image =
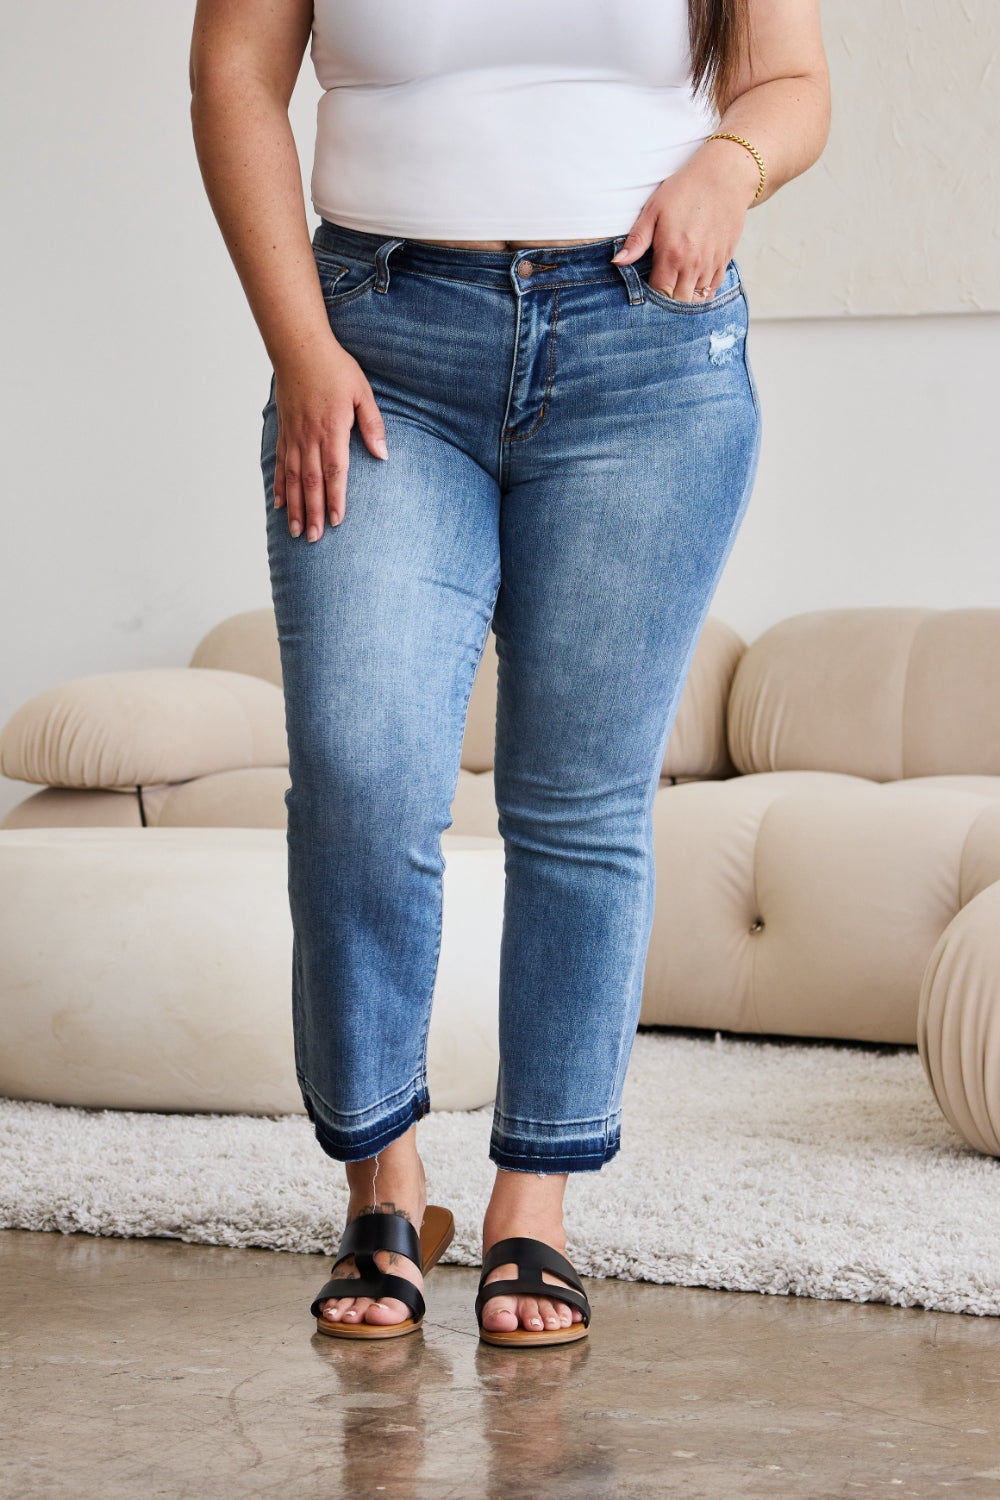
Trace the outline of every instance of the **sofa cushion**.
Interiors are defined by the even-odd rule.
[[[828,770],[884,782],[904,778],[945,774],[1000,775],[1000,609],[938,610],[888,607],[812,611],[785,619],[764,632],[746,649],[735,672],[728,707],[728,743],[737,770],[747,773],[793,770]]]
[[[903,775],[909,777],[954,773],[1000,775],[1000,609],[973,608],[936,612],[917,630],[910,651],[902,715]]]
[[[255,766],[212,773],[179,784],[142,787],[142,803],[146,822],[149,827],[235,827],[284,829],[287,824],[287,810],[284,798],[291,781],[286,767]]]
[[[656,878],[654,926],[645,971],[642,1021],[652,1024],[914,1044],[921,980],[933,946],[962,905],[1000,876],[1000,801],[958,788],[932,790],[904,781],[886,785],[837,773],[789,772],[759,774],[664,788],[653,802]]]
[[[470,696],[460,759],[461,769],[473,773],[484,773],[492,770],[494,754],[498,665],[495,637],[491,629],[488,634]]]
[[[679,780],[724,778],[735,774],[727,743],[727,705],[735,672],[747,646],[736,631],[719,619],[708,616],[699,637],[662,763],[661,775]]]
[[[975,1149],[1000,1158],[1000,881],[983,888],[956,916],[940,938],[928,963],[920,996],[917,1043],[924,1069],[940,1108],[954,1129]]]
[[[189,663],[189,667],[233,671],[260,677],[278,687],[282,685],[280,654],[275,615],[271,606],[240,613],[225,619],[210,630],[196,646]]]
[[[22,705],[0,732],[0,773],[12,779],[63,787],[115,788],[185,780],[217,771],[257,765],[288,765],[282,690],[259,678],[237,672],[184,668],[151,668],[91,675],[73,679],[39,693]]]
[[[111,790],[46,787],[27,797],[10,809],[0,824],[2,829],[120,826],[140,828],[142,824],[142,812],[136,786]]]
[[[495,798],[493,771],[474,773],[463,769],[459,771],[455,793],[450,810],[452,821],[449,831],[454,834],[499,838],[498,815]]]

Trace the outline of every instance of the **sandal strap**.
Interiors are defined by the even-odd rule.
[[[326,1282],[312,1303],[310,1310],[314,1317],[321,1316],[321,1304],[330,1298],[366,1296],[378,1301],[385,1297],[393,1297],[405,1303],[410,1309],[417,1323],[423,1318],[426,1310],[424,1299],[419,1289],[410,1280],[387,1273],[377,1273],[376,1278],[332,1278]]]
[[[419,1236],[410,1221],[397,1213],[369,1212],[357,1217],[346,1226],[333,1265],[350,1254],[365,1254],[372,1256],[377,1250],[385,1250],[406,1256],[423,1272],[423,1259]]]
[[[319,1303],[333,1297],[371,1297],[377,1300],[384,1296],[393,1296],[410,1307],[418,1321],[424,1316],[425,1304],[419,1289],[410,1281],[381,1270],[373,1258],[378,1250],[405,1255],[423,1272],[423,1259],[419,1236],[410,1221],[396,1213],[369,1212],[358,1216],[346,1226],[334,1259],[332,1270],[347,1256],[354,1255],[357,1277],[331,1277],[311,1304],[311,1315],[319,1317]]]
[[[511,1280],[500,1280],[487,1284],[477,1296],[475,1305],[477,1320],[482,1328],[482,1311],[488,1301],[494,1297],[503,1295],[522,1296],[539,1296],[566,1303],[580,1310],[585,1327],[589,1325],[591,1313],[590,1306],[585,1293],[579,1293],[567,1287],[554,1286],[548,1282],[519,1278]]]
[[[487,1274],[499,1265],[506,1263],[516,1263],[520,1276],[526,1276],[533,1271],[540,1278],[540,1271],[545,1270],[565,1280],[579,1292],[583,1292],[584,1288],[572,1264],[552,1247],[536,1239],[524,1237],[510,1237],[495,1243],[483,1258],[481,1284]]]
[[[498,1295],[518,1295],[541,1296],[575,1306],[581,1311],[585,1325],[589,1325],[591,1310],[583,1285],[572,1264],[554,1248],[536,1239],[525,1237],[510,1237],[495,1243],[484,1256],[476,1304],[477,1319],[481,1325],[481,1312],[487,1301]],[[506,1263],[515,1263],[519,1273],[516,1279],[496,1281],[485,1285],[487,1275],[498,1266]],[[569,1287],[561,1287],[544,1281],[541,1274],[543,1269],[569,1283]]]

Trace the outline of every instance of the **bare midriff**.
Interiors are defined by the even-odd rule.
[[[598,242],[609,237],[604,236],[588,239],[565,239],[547,240],[539,238],[532,240],[498,240],[462,241],[423,240],[415,243],[424,243],[456,248],[477,249],[495,251],[513,251],[530,248],[553,248]]]

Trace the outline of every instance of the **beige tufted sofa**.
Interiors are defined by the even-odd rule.
[[[817,610],[778,622],[749,645],[716,617],[706,621],[664,759],[654,810],[657,903],[645,978],[642,1023],[918,1045],[933,1092],[951,1124],[979,1151],[1000,1152],[1000,610],[897,608]],[[57,685],[24,704],[0,732],[0,771],[44,787],[10,812],[2,828],[114,826],[141,828],[284,828],[288,777],[279,655],[272,612],[260,609],[223,621],[199,643],[188,666],[102,674]],[[498,838],[491,772],[497,664],[491,636],[473,689],[452,813],[452,834]]]

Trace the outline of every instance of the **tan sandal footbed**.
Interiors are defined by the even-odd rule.
[[[520,1329],[507,1332],[480,1329],[480,1341],[502,1347],[523,1347],[552,1345],[579,1341],[589,1336],[589,1328],[581,1321],[560,1329],[536,1331]]]

